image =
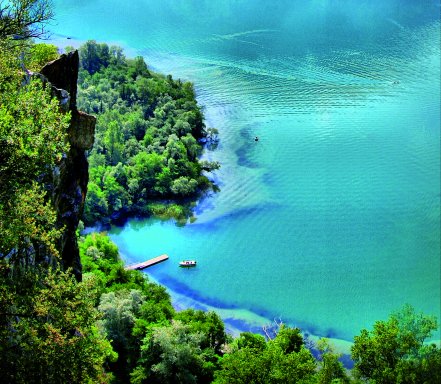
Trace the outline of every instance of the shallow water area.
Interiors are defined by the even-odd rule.
[[[204,198],[196,208],[197,222],[180,227],[171,222],[134,220],[109,232],[128,262],[141,261],[167,252],[171,259],[147,270],[147,274],[170,290],[177,306],[219,310],[231,330],[257,330],[264,322],[279,318],[312,334],[350,341],[364,327],[370,326],[407,302],[426,313],[440,316],[440,24],[437,2],[387,1],[283,1],[272,3],[261,1],[160,1],[92,1],[70,2],[55,0],[58,25],[53,28],[58,44],[93,39],[123,44],[131,54],[142,54],[152,68],[195,82],[199,102],[204,105],[207,124],[220,130],[220,143],[216,151],[207,151],[203,157],[223,163],[214,176],[222,191]],[[184,271],[177,264],[184,259],[197,259],[198,267]]]

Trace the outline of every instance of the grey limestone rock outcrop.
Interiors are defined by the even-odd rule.
[[[81,280],[81,265],[76,235],[76,231],[83,211],[89,175],[86,151],[93,147],[96,118],[78,110],[76,103],[79,58],[78,51],[69,53],[61,55],[61,57],[45,65],[40,72],[51,84],[53,94],[59,99],[61,110],[71,113],[71,121],[68,130],[68,137],[70,145],[70,149],[54,174],[54,183],[52,191],[52,195],[57,214],[58,226],[64,227],[63,234],[58,245],[64,269],[71,268],[77,280]]]

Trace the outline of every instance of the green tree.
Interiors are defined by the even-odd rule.
[[[214,383],[219,384],[264,384],[269,383],[269,377],[271,362],[270,362],[264,358],[263,353],[258,353],[255,349],[244,347],[235,352],[224,356],[221,361],[221,369],[215,373],[215,378]]]
[[[250,332],[244,332],[239,335],[241,336],[235,340],[236,342],[237,348],[240,349],[245,348],[254,349],[261,352],[266,348],[266,343],[265,339],[262,335],[256,334],[254,334]]]
[[[204,161],[200,161],[200,163],[202,170],[209,172],[211,172],[220,168],[220,163],[216,161],[212,161],[202,160]]]
[[[173,193],[180,196],[188,196],[194,193],[195,193],[198,184],[196,180],[183,176],[182,176],[177,179],[173,180],[172,184],[170,188]]]
[[[122,132],[117,122],[113,121],[108,124],[107,128],[103,142],[105,148],[108,152],[108,163],[111,165],[115,165],[122,160],[123,148],[124,150],[123,137]]]
[[[163,167],[162,171],[156,177],[156,182],[155,191],[162,195],[165,195],[169,193],[169,187],[172,179],[172,175],[170,169],[167,167]]]
[[[95,182],[91,181],[88,185],[88,192],[86,198],[84,210],[84,218],[87,223],[93,223],[101,220],[108,215],[108,205],[105,194],[101,189]]]
[[[42,38],[47,36],[46,24],[53,18],[52,4],[50,0],[10,0],[6,1],[0,0],[0,39],[12,39],[21,41],[33,38]]]
[[[102,67],[107,67],[111,58],[109,47],[105,44],[97,44],[95,40],[90,40],[80,47],[79,51],[81,62],[82,67],[86,70],[91,74],[95,73]]]
[[[227,340],[227,336],[224,325],[219,315],[212,311],[206,312],[199,310],[187,309],[177,313],[174,319],[181,321],[185,324],[190,326],[192,331],[201,333],[203,337],[201,344],[202,349],[208,348],[212,349],[214,353],[221,354],[221,349]]]
[[[406,305],[400,311],[393,313],[387,321],[377,321],[372,331],[362,330],[360,335],[354,338],[354,344],[351,350],[351,356],[355,363],[355,372],[362,378],[377,383],[391,384],[396,383],[437,383],[441,380],[440,349],[435,345],[424,345],[425,341],[437,327],[437,323],[434,317],[416,313],[413,307]]]
[[[112,365],[113,370],[120,379],[127,380],[131,369],[133,369],[138,357],[137,345],[132,335],[133,328],[136,320],[139,315],[141,307],[146,298],[140,290],[131,289],[133,290],[119,290],[115,292],[110,292],[102,295],[98,309],[104,315],[99,323],[110,341],[111,340],[112,346],[118,354],[118,362]]]
[[[132,374],[132,383],[136,384],[145,383],[159,383],[163,384],[186,383],[197,383],[197,378],[202,366],[202,361],[200,357],[200,345],[202,338],[202,334],[191,332],[190,326],[185,325],[178,321],[173,321],[171,326],[156,327],[151,334],[144,339],[141,351],[141,358],[139,364]]]
[[[129,177],[134,179],[138,181],[140,189],[145,189],[152,192],[156,182],[156,175],[162,171],[164,163],[163,161],[163,157],[155,153],[149,154],[142,152],[132,158],[130,166],[128,173]]]
[[[94,272],[97,270],[101,270],[109,275],[113,265],[119,265],[120,260],[117,246],[112,242],[109,237],[104,234],[98,233],[93,233],[81,239],[79,243],[80,253],[84,272]]]
[[[39,43],[41,44],[33,44],[30,48],[26,58],[25,65],[27,68],[33,71],[39,71],[47,63],[59,57],[58,49],[55,45],[49,44]]]
[[[10,89],[10,93],[0,95],[0,142],[2,146],[0,176],[2,186],[9,186],[14,192],[24,182],[30,183],[37,176],[48,173],[48,167],[54,166],[61,159],[62,153],[68,149],[67,140],[67,129],[69,121],[69,116],[60,113],[57,99],[52,99],[48,89],[44,90],[39,80],[35,80],[22,89],[17,83],[15,89]]]
[[[10,201],[0,206],[0,259],[7,257],[9,258],[9,263],[21,263],[32,264],[35,262],[41,262],[48,253],[58,257],[58,251],[55,245],[55,241],[61,236],[61,230],[57,229],[55,225],[56,221],[56,215],[52,206],[46,199],[46,193],[35,181],[32,185],[25,189],[17,191],[15,195],[11,197]]]
[[[309,350],[302,346],[298,352],[293,352],[285,354],[280,348],[270,342],[268,350],[264,354],[265,362],[271,362],[268,383],[282,383],[287,384],[308,383],[315,381],[316,369],[316,361]]]
[[[20,77],[14,75],[18,68],[8,66],[18,63],[11,58],[12,51],[1,51],[0,56],[0,75],[5,82],[1,84],[0,102],[0,259],[12,253],[18,256],[25,254],[27,258],[37,256],[40,246],[45,247],[53,256],[57,254],[54,245],[60,233],[54,230],[55,213],[48,202],[50,197],[45,194],[42,183],[50,181],[54,167],[59,164],[63,154],[68,150],[67,131],[70,116],[60,113],[57,99],[52,99],[48,88],[44,90],[40,80],[33,80],[27,86],[22,86]]]
[[[123,50],[121,47],[117,46],[110,46],[109,53],[109,54],[112,59],[112,64],[116,65],[120,65],[124,64],[125,59],[125,55],[123,54]]]
[[[303,337],[301,333],[300,329],[287,327],[283,323],[279,328],[276,338],[271,343],[277,344],[279,348],[284,352],[282,353],[288,354],[292,352],[299,352],[304,343],[303,342]]]
[[[318,359],[319,363],[319,371],[317,376],[317,380],[319,384],[346,384],[351,382],[347,375],[342,363],[338,360],[342,355],[335,353],[332,347],[329,343],[327,339],[320,339],[317,344],[317,347],[320,352],[320,355]]]
[[[269,341],[264,345],[261,338],[257,337],[253,337],[249,334],[242,334],[240,338],[236,342],[236,348],[233,346],[231,353],[225,355],[221,360],[221,369],[215,373],[215,379],[214,383],[218,384],[237,383],[243,384],[300,383],[308,383],[316,381],[316,362],[310,351],[305,348],[300,332],[296,327],[294,329],[282,326],[274,339]]]
[[[168,158],[172,158],[176,160],[183,159],[187,158],[187,151],[185,146],[182,142],[178,137],[177,135],[173,134],[171,134],[168,138],[168,140],[166,146],[165,156]]]
[[[117,182],[116,178],[110,175],[111,174],[106,174],[104,181],[104,188],[109,208],[114,212],[117,212],[123,208],[123,206],[126,202],[125,196],[126,194],[124,188]]]
[[[150,77],[150,73],[144,60],[142,56],[138,56],[132,60],[131,64],[129,71],[129,76],[133,78],[135,81],[138,76],[146,77]]]
[[[190,134],[189,133],[181,137],[181,141],[185,146],[187,150],[187,156],[190,161],[195,161],[197,157],[200,153],[201,152],[201,148],[194,137]]]
[[[92,280],[85,279],[82,283],[77,283],[71,274],[62,271],[38,267],[9,269],[5,264],[0,264],[0,381],[4,383],[29,383],[38,382],[57,383],[108,382],[103,367],[105,362],[117,358],[107,341],[98,331],[95,324],[99,314],[94,307],[96,291]]]

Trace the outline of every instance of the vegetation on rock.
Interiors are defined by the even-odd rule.
[[[52,98],[49,89],[44,87],[39,79],[25,79],[20,69],[20,62],[18,58],[23,47],[16,46],[1,51],[0,58],[0,224],[0,259],[7,256],[20,261],[28,261],[39,257],[43,248],[52,255],[59,254],[54,245],[61,232],[54,226],[56,215],[49,198],[45,185],[51,182],[54,167],[59,165],[62,156],[68,149],[67,132],[70,116],[60,112],[58,100]]]

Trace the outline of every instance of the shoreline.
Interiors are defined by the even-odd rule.
[[[240,308],[223,308],[208,304],[188,296],[183,293],[175,291],[165,284],[160,282],[146,271],[144,271],[149,280],[166,288],[167,292],[170,296],[173,307],[178,311],[187,309],[191,309],[216,312],[221,318],[224,323],[226,332],[230,335],[236,338],[243,332],[259,333],[266,338],[262,326],[273,325],[275,320],[281,320],[276,317],[272,319],[262,316],[251,310]],[[336,353],[341,354],[340,360],[347,369],[351,369],[354,363],[351,357],[351,348],[354,342],[334,337],[329,337],[312,333],[306,328],[299,327],[305,342],[306,347],[311,350],[314,356],[318,357],[318,352],[315,348],[316,343],[321,339],[327,339]],[[426,340],[425,344],[435,344],[441,348],[441,339]],[[283,324],[293,327],[298,327],[290,323],[282,320]],[[374,324],[367,328],[369,332]]]
[[[226,332],[234,337],[238,337],[243,332],[247,332],[258,333],[264,336],[263,326],[274,324],[274,319],[260,315],[254,311],[242,308],[222,308],[188,296],[183,293],[173,290],[167,285],[159,281],[146,271],[144,271],[150,281],[165,287],[171,299],[173,307],[178,311],[191,308],[193,309],[207,311],[214,311],[221,317],[225,325]],[[349,356],[351,347],[353,343],[347,340],[329,337],[326,337],[332,344],[336,352]],[[306,340],[315,342],[324,337],[314,334],[305,328],[299,327]],[[284,323],[282,318],[283,323],[289,326],[294,326],[288,322]],[[123,260],[125,255],[120,254]]]

